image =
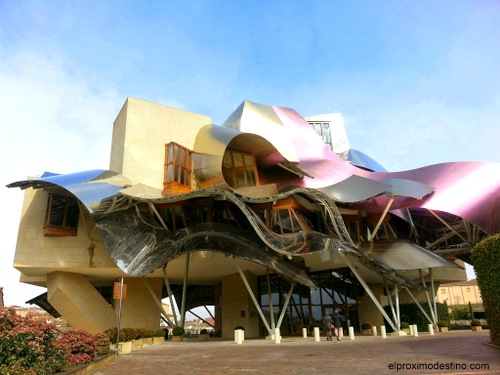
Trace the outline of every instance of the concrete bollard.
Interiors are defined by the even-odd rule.
[[[320,340],[320,336],[319,327],[314,327],[313,330],[314,334],[314,338],[315,342],[319,342]]]
[[[428,330],[430,335],[434,335],[434,329],[432,324],[428,324]]]
[[[275,329],[275,344],[280,344],[281,342],[281,338],[280,329]]]
[[[372,329],[373,336],[377,336],[377,327],[375,326],[373,326]]]
[[[414,324],[413,327],[413,335],[414,337],[418,337],[418,329],[416,324]]]
[[[307,328],[302,328],[302,334],[303,338],[307,338]]]
[[[349,336],[350,340],[355,340],[354,327],[350,326],[348,328]]]
[[[413,325],[409,325],[409,335],[413,336]]]
[[[385,326],[381,326],[380,329],[381,333],[381,337],[383,338],[387,338],[386,332],[386,328]]]

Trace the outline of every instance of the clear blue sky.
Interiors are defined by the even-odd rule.
[[[364,151],[390,171],[403,170],[441,162],[471,160],[500,162],[500,4],[499,0],[365,1],[259,1],[217,0],[193,1],[33,1],[1,0],[0,5],[0,154],[3,160],[0,175],[2,186],[48,170],[61,173],[108,167],[112,122],[128,95],[212,116],[214,124],[221,124],[244,99],[264,104],[291,107],[304,116],[335,112],[342,113],[352,148]],[[40,291],[17,284],[18,274],[12,266],[22,199],[22,191],[0,188],[0,198],[4,207],[2,218],[3,254],[0,265],[0,285],[5,286],[6,304],[21,304]]]

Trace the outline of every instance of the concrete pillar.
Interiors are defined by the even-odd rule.
[[[49,302],[73,328],[83,329],[94,334],[104,331],[109,328],[116,327],[117,323],[114,309],[108,303],[99,293],[84,275],[59,271],[51,273],[47,275],[47,293]]]
[[[373,326],[372,329],[373,336],[377,336],[377,327],[375,326]]]
[[[276,344],[280,344],[281,342],[281,338],[280,329],[278,328],[276,328],[274,333],[275,337],[275,342]]]
[[[302,328],[302,334],[303,338],[307,338],[307,328]]]

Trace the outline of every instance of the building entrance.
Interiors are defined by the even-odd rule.
[[[287,310],[284,315],[280,329],[281,334],[285,336],[302,336],[302,327],[311,330],[316,326],[322,328],[322,317],[325,312],[332,314],[335,308],[345,317],[345,328],[349,325],[359,327],[358,310],[358,296],[364,295],[363,289],[348,268],[331,271],[325,271],[313,273],[309,275],[319,288],[313,289],[300,285],[295,285]],[[270,322],[277,322],[291,284],[274,273],[266,276],[259,277],[258,283],[260,302],[264,314],[271,317]],[[267,335],[266,328],[261,326],[261,335]],[[271,310],[274,316],[270,315]]]

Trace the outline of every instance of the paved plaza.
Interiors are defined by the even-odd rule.
[[[167,342],[163,344],[152,346],[121,356],[114,362],[98,370],[94,375],[179,374],[302,374],[416,374],[420,375],[453,374],[487,375],[500,374],[500,349],[485,344],[489,341],[489,331],[476,332],[468,331],[453,331],[432,335],[422,333],[417,337],[409,336],[397,337],[389,336],[385,338],[369,336],[357,336],[353,342],[347,336],[341,341],[327,341],[322,337],[320,342],[315,342],[313,338],[283,338],[280,345],[265,339],[245,340],[241,345],[228,340],[215,339],[207,342],[190,339],[183,342]]]

